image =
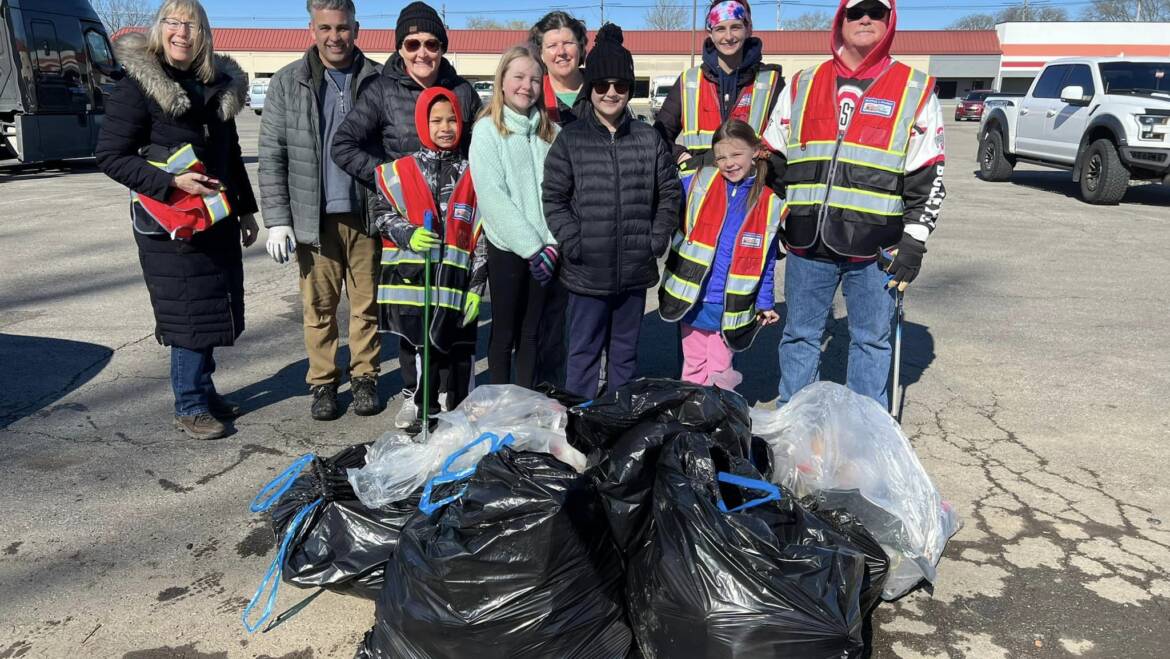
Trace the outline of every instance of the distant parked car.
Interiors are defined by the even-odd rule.
[[[994,90],[973,90],[966,95],[956,106],[954,118],[956,122],[971,119],[977,121],[981,121],[984,105],[984,100],[990,95],[995,94]]]
[[[493,81],[487,80],[482,81],[473,82],[473,88],[480,98],[482,102],[486,103],[490,99],[493,94],[494,89],[494,85]]]
[[[260,79],[253,82],[250,89],[248,101],[248,105],[252,108],[256,115],[261,115],[263,108],[268,85],[268,79]]]

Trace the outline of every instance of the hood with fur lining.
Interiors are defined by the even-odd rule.
[[[160,105],[164,113],[173,117],[181,116],[191,108],[191,101],[181,85],[167,74],[158,58],[148,53],[146,35],[139,33],[131,33],[120,38],[115,44],[116,56],[128,75],[139,83],[147,95]],[[248,76],[232,57],[216,53],[214,60],[217,79],[208,85],[220,87],[218,115],[224,122],[233,118],[244,108],[248,85]]]

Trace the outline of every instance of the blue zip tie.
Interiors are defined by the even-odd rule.
[[[781,492],[777,486],[766,481],[749,478],[725,472],[718,472],[717,481],[738,486],[742,488],[762,492],[767,495],[747,502],[729,510],[721,498],[717,503],[719,510],[725,513],[732,513],[739,512],[773,501],[781,500]]]
[[[296,479],[307,465],[316,457],[312,454],[306,454],[295,461],[280,474],[261,489],[251,502],[250,507],[251,512],[256,513],[263,512],[267,510],[286,493]],[[277,491],[272,492],[273,488]]]
[[[248,632],[253,633],[270,617],[275,606],[280,582],[280,573],[288,547],[303,521],[324,499],[320,498],[301,509],[293,519],[286,531],[277,554],[273,560],[260,585],[243,612],[241,619]],[[249,622],[249,616],[253,608],[259,601],[271,581],[272,585],[261,617],[254,625]],[[302,462],[303,458],[292,465],[295,466]]]

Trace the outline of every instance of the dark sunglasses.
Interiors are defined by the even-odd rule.
[[[403,47],[406,52],[411,53],[418,51],[420,47],[424,47],[428,52],[435,53],[439,52],[441,48],[441,44],[438,39],[432,38],[427,40],[411,39],[404,40]]]
[[[623,81],[618,81],[603,80],[592,83],[592,91],[597,94],[602,95],[606,94],[609,90],[612,87],[617,94],[624,95],[628,93],[630,89],[630,83]]]
[[[866,16],[873,20],[884,20],[887,16],[889,11],[885,6],[878,5],[869,7],[855,6],[847,9],[845,15],[848,21],[857,21]]]

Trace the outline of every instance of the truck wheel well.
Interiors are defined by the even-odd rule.
[[[1113,146],[1117,146],[1118,141],[1112,130],[1103,125],[1099,125],[1091,129],[1085,140],[1085,144],[1090,144],[1099,139],[1107,139],[1115,145]]]

